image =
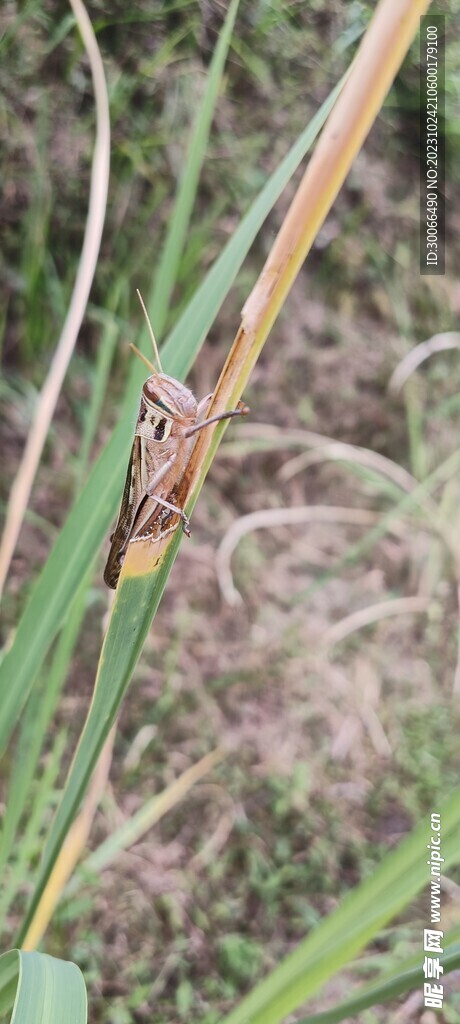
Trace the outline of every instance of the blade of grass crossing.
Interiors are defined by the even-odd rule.
[[[0,666],[0,754],[2,753],[49,648],[63,622],[80,580],[91,564],[107,533],[118,503],[132,439],[133,416],[144,374],[133,360],[127,392],[126,413],[93,468],[79,498],[74,505],[36,584],[19,623],[14,641]],[[343,85],[343,79],[333,91],[266,184],[199,288],[162,349],[162,359],[166,372],[180,379],[186,375],[263,222],[322,127]]]
[[[25,805],[30,784],[33,777],[41,745],[43,735],[41,729],[37,735],[35,728],[42,703],[42,695],[38,687],[30,695],[22,718],[17,746],[13,759],[8,790],[8,797],[6,801],[0,840],[0,872],[2,871],[14,844],[16,831],[22,816]]]
[[[162,570],[158,585],[154,588],[151,575],[142,578],[119,580],[108,631],[103,645],[92,703],[69,774],[63,795],[47,842],[34,893],[18,938],[18,945],[22,944],[24,937],[27,933],[63,842],[72,823],[108,734],[116,718],[119,708],[161,597],[171,567],[168,560],[160,566]]]
[[[405,993],[416,990],[423,991],[423,984],[426,980],[421,964],[422,950],[401,963],[398,968],[383,972],[372,982],[359,988],[354,997],[328,1010],[303,1017],[297,1024],[339,1024],[344,1020],[356,1019],[356,1015],[369,1008],[378,1006]],[[443,943],[445,952],[439,958],[446,975],[460,967],[460,942],[454,940],[454,931],[444,936]],[[457,940],[459,931],[457,927],[455,934]]]
[[[188,371],[217,315],[256,236],[269,213],[297,168],[315,141],[336,101],[346,80],[346,74],[336,86],[294,144],[275,172],[271,176],[247,212],[233,235],[195,293],[190,303],[174,327],[161,351],[162,359],[172,375],[179,376],[174,370],[177,365],[186,365]]]
[[[239,398],[253,366],[319,225],[336,195],[354,154],[358,150],[388,88],[390,71],[397,68],[399,59],[410,36],[415,15],[414,10],[388,67],[386,48],[377,49],[378,32],[370,33],[369,52],[378,51],[379,62],[378,85],[367,102],[367,93],[363,99],[360,76],[367,81],[371,73],[367,52],[354,66],[353,80],[348,83],[347,93],[356,97],[348,113],[352,136],[350,144],[338,162],[329,162],[329,173],[324,175],[325,156],[340,146],[341,136],[330,124],[323,138],[320,156],[316,155],[304,177],[269,258],[272,275],[270,288],[265,289],[266,267],[246,305],[241,326],[214,395],[213,411],[226,408],[226,404]],[[177,533],[159,543],[155,550],[147,543],[128,548],[99,665],[93,702],[69,776],[65,791],[52,830],[27,922],[32,918],[56,856],[82,795],[102,744],[116,714],[117,704],[123,696],[179,546],[180,539]],[[211,434],[199,436],[193,452],[188,478],[194,496],[187,504],[187,512],[195,502],[205,474],[223,432],[222,425]],[[392,41],[399,26],[387,6],[387,34]],[[317,203],[313,212],[306,199],[309,181],[317,191]],[[375,923],[374,919],[354,937],[355,945],[367,937]],[[332,116],[333,126],[343,115],[343,104]],[[382,909],[378,926],[387,911]]]
[[[13,1006],[17,987],[18,971],[18,951],[14,950],[10,950],[0,956],[0,1019],[2,1019],[6,1013],[10,1011]]]
[[[34,776],[45,736],[56,708],[84,616],[86,605],[86,597],[90,579],[88,575],[77,592],[67,620],[58,639],[49,671],[46,678],[46,683],[32,691],[22,720],[18,747],[12,766],[11,779],[2,827],[0,846],[0,872],[8,858],[15,840],[16,831],[26,807],[30,786]]]
[[[14,842],[17,828],[26,806],[30,785],[33,779],[45,736],[56,707],[78,636],[85,612],[87,592],[93,575],[91,569],[78,588],[54,651],[50,668],[46,675],[46,683],[31,692],[21,726],[18,748],[14,759],[0,841],[0,870],[7,860]],[[107,386],[109,372],[119,331],[115,316],[120,297],[120,286],[116,284],[110,306],[114,312],[113,316],[104,315],[105,323],[101,343],[99,347],[89,409],[85,422],[81,449],[78,460],[75,489],[77,493],[87,470],[89,452],[95,436],[101,406]]]
[[[187,796],[191,788],[215,767],[227,755],[223,749],[218,748],[206,755],[184,772],[160,793],[146,802],[107,837],[83,862],[78,875],[74,875],[66,887],[66,897],[73,895],[82,884],[85,878],[90,875],[95,876],[116,860],[120,853],[134,845],[173,807]]]
[[[35,891],[21,935],[21,940],[28,931],[63,841],[73,820],[107,736],[114,722],[165,586],[180,543],[180,537],[179,532],[167,539],[167,543],[154,548],[158,555],[156,572],[139,577],[133,577],[122,573],[117,589],[108,630],[101,654],[93,699],[86,723],[71,767],[63,796],[48,841]],[[214,433],[211,447],[200,482],[223,433],[222,425]],[[189,512],[198,496],[198,488],[188,508]]]
[[[28,818],[25,831],[16,847],[16,855],[14,860],[10,860],[8,867],[8,883],[0,892],[0,921],[4,921],[16,894],[30,880],[30,863],[35,860],[41,853],[42,842],[39,837],[50,805],[50,799],[57,781],[60,765],[68,740],[67,733],[61,732],[54,741],[51,753],[46,763],[42,776],[39,781],[31,803],[31,811]]]

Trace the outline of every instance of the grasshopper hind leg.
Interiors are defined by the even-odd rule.
[[[189,537],[191,536],[190,522],[184,510],[154,494],[150,497],[171,513],[174,513],[180,516],[182,528],[185,535]]]

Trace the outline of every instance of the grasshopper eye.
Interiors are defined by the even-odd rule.
[[[157,403],[159,399],[159,396],[156,390],[148,379],[143,386],[143,391],[144,395],[150,402]]]
[[[149,378],[143,386],[143,395],[150,405],[154,405],[159,411],[170,417],[174,418],[174,413],[162,400],[159,395],[154,383]]]

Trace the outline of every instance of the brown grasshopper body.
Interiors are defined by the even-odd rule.
[[[155,372],[144,383],[132,450],[118,520],[116,525],[104,574],[104,580],[109,587],[116,588],[128,544],[137,541],[162,537],[177,527],[167,525],[173,514],[179,514],[185,534],[190,535],[189,523],[183,510],[173,503],[174,491],[182,478],[194,444],[194,434],[209,423],[246,412],[244,407],[206,420],[202,419],[209,405],[212,394],[198,403],[193,394],[184,384],[162,373]],[[162,527],[158,534],[158,524]]]
[[[174,503],[175,491],[183,477],[194,443],[193,435],[203,427],[222,419],[247,413],[248,409],[240,404],[238,409],[204,419],[213,395],[208,396],[198,403],[192,392],[182,383],[162,372],[158,349],[143,300],[138,290],[138,295],[145,315],[160,372],[132,345],[133,349],[153,372],[144,384],[131,454],[119,513],[103,578],[109,587],[116,588],[128,545],[132,542],[150,540],[157,541],[176,529],[178,523],[169,523],[173,516],[179,516],[185,533],[190,536],[189,523],[184,511]]]

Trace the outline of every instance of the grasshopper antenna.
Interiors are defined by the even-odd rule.
[[[152,373],[157,374],[156,368],[152,362],[131,342],[129,344],[131,349],[144,363],[149,369]]]
[[[155,356],[158,364],[159,370],[162,374],[162,368],[158,349],[152,326],[149,318],[145,304],[139,289],[136,289],[137,294],[145,317],[149,332]]]

